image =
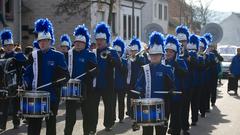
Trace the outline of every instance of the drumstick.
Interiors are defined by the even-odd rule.
[[[133,90],[129,90],[132,92],[140,95],[141,93],[137,91]]]
[[[75,79],[81,78],[83,76],[87,74],[87,72],[84,73],[74,78]],[[90,70],[88,71],[90,72],[94,71],[96,68],[96,67]]]
[[[48,83],[44,85],[37,87],[36,90],[39,89],[46,87],[53,84],[53,82],[49,82],[51,83]],[[57,83],[63,81],[67,78],[65,77],[63,78],[62,78],[54,82]]]
[[[170,91],[156,91],[153,93],[160,94],[167,94],[172,92]],[[182,92],[180,91],[172,91],[173,94],[182,94]]]

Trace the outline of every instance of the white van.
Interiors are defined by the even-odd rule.
[[[222,68],[223,76],[228,76],[230,72],[229,69],[230,65],[232,61],[232,59],[237,53],[237,48],[239,47],[232,45],[219,45],[217,48],[218,51],[221,56],[223,57],[224,61],[222,63]]]

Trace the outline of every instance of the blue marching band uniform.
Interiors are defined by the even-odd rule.
[[[20,120],[17,116],[20,106],[17,88],[22,87],[27,91],[42,91],[50,93],[50,115],[46,119],[46,135],[56,135],[56,128],[57,114],[63,88],[63,85],[68,84],[72,80],[76,80],[80,82],[80,90],[81,99],[77,100],[65,100],[66,111],[64,135],[72,135],[77,118],[76,117],[77,109],[81,109],[83,120],[83,131],[84,135],[93,135],[97,133],[98,115],[98,109],[101,98],[104,105],[104,119],[103,124],[107,132],[111,131],[118,117],[119,122],[124,124],[125,112],[125,96],[126,98],[126,114],[135,120],[137,112],[133,107],[135,101],[140,98],[150,100],[155,98],[164,100],[165,115],[164,113],[165,122],[161,125],[147,124],[142,127],[142,135],[152,135],[154,128],[157,135],[162,135],[169,134],[178,135],[182,134],[189,135],[190,126],[197,126],[199,111],[202,118],[206,117],[206,112],[210,112],[210,103],[215,106],[217,94],[216,89],[217,85],[218,63],[217,57],[215,51],[212,46],[212,35],[207,33],[201,37],[195,34],[191,34],[186,26],[181,25],[176,28],[176,36],[172,35],[163,36],[165,35],[155,31],[150,34],[148,45],[144,48],[141,41],[137,37],[133,37],[128,46],[121,37],[116,37],[111,44],[111,34],[109,26],[103,22],[97,23],[93,36],[96,41],[96,49],[90,50],[90,33],[85,25],[78,25],[74,30],[72,43],[70,36],[66,34],[61,35],[57,52],[53,46],[55,42],[53,25],[50,20],[46,18],[36,20],[34,32],[36,37],[33,43],[33,52],[27,57],[14,51],[14,47],[13,36],[10,30],[6,29],[1,32],[1,42],[5,52],[0,62],[1,81],[0,114],[0,132],[4,132],[6,129],[8,110],[12,111],[14,129],[17,129],[20,124]],[[26,118],[28,126],[27,133],[30,135],[40,135],[41,127],[43,118]],[[239,60],[239,56],[235,56],[231,67],[231,71],[237,78],[240,74],[236,68]],[[132,127],[134,131],[140,129],[138,121],[134,121]],[[191,105],[191,125],[189,122],[189,111]],[[11,70],[15,69],[13,73],[9,74],[6,70]],[[7,97],[3,97],[5,92],[9,93]],[[50,84],[43,87],[41,87],[46,84]],[[118,116],[116,114],[116,109],[118,112]]]

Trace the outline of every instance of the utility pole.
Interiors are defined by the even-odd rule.
[[[182,20],[181,21],[182,16],[182,2],[183,1],[179,0],[180,10],[179,21],[181,26]]]
[[[132,34],[134,37],[135,33],[135,19],[134,10],[135,6],[134,6],[135,4],[135,0],[132,0]]]

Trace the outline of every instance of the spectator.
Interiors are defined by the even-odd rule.
[[[230,67],[230,72],[233,78],[234,77],[237,81],[240,77],[240,69],[239,71],[240,67],[240,48],[238,48],[237,51],[237,55],[233,57]],[[235,93],[236,95],[237,93],[237,89]]]

